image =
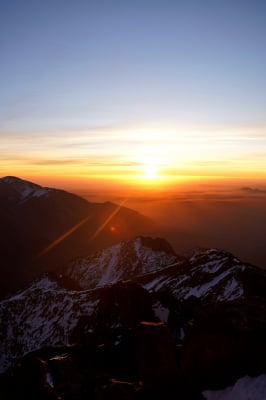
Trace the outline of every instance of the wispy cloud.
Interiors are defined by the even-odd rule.
[[[248,193],[255,194],[266,194],[266,189],[259,188],[255,187],[242,187],[241,190]]]
[[[47,165],[51,166],[53,165],[57,166],[72,165],[79,165],[81,164],[81,160],[75,159],[62,159],[58,160],[50,159],[45,159],[40,160],[36,159],[32,159],[30,160],[24,160],[25,163],[29,163],[35,165],[45,166]]]
[[[70,173],[72,168],[76,175],[80,169],[80,174],[133,174],[140,170],[144,163],[155,162],[161,169],[160,173],[174,177],[179,175],[212,176],[216,174],[222,175],[223,171],[254,171],[260,170],[261,176],[266,169],[266,125],[231,125],[217,126],[213,125],[199,126],[145,124],[141,126],[136,124],[117,123],[95,124],[65,128],[31,131],[24,129],[20,131],[0,131],[0,162],[11,168],[19,165],[33,167],[61,169],[63,174],[63,168]]]

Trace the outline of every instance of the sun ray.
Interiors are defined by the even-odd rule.
[[[91,216],[87,216],[78,223],[61,235],[47,246],[47,247],[38,253],[36,257],[39,258],[41,257],[50,251],[55,247],[69,236],[74,232],[80,227],[88,221]]]
[[[99,234],[112,219],[119,211],[127,201],[128,200],[127,198],[123,200],[115,209],[106,219],[103,223],[95,232],[92,236],[91,238],[92,240],[96,238]]]
[[[45,248],[36,255],[36,258],[39,258],[43,256],[49,252],[55,247],[58,245],[74,232],[88,221],[91,216],[92,215],[90,215],[81,220],[79,223],[75,224],[72,228],[68,229],[65,233],[61,235],[53,241]],[[102,225],[98,228],[92,236],[91,239],[94,240],[105,227],[119,211],[121,209],[128,199],[124,199],[115,209],[106,219]]]

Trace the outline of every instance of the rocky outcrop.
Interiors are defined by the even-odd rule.
[[[84,400],[89,398],[93,400],[118,399],[144,399],[149,398],[158,399],[175,396],[193,400],[201,399],[201,394],[194,391],[183,383],[178,370],[177,360],[175,354],[175,343],[167,327],[160,323],[143,322],[134,328],[125,330],[120,336],[120,341],[98,345],[81,345],[47,348],[30,353],[21,359],[7,372],[0,377],[0,395],[2,400],[15,399],[69,400],[71,399]]]
[[[91,314],[80,315],[70,337],[73,345],[45,347],[28,354],[16,361],[11,368],[0,377],[0,399],[40,399],[47,400],[60,399],[64,400],[74,399],[81,400],[89,398],[93,400],[117,399],[176,398],[187,400],[201,400],[203,390],[218,390],[234,384],[236,380],[247,375],[254,376],[266,373],[266,347],[265,343],[266,325],[266,299],[261,297],[252,297],[226,302],[204,304],[194,299],[179,304],[179,309],[175,309],[175,318],[169,316],[169,325],[159,321],[154,314],[154,296],[135,284],[130,283],[120,284],[98,290],[99,300]],[[176,336],[175,329],[183,323],[185,334],[183,345]],[[170,305],[170,299],[163,299]],[[174,299],[172,304],[176,306]]]
[[[252,295],[265,297],[266,287],[266,273],[253,266],[243,263],[229,253],[214,249],[197,250],[189,255],[189,259],[185,260],[173,254],[166,242],[156,239],[139,237],[134,240],[124,242],[106,249],[86,259],[80,270],[78,262],[72,275],[67,274],[57,278],[46,275],[35,281],[24,290],[0,302],[0,317],[2,322],[0,332],[0,370],[4,371],[13,359],[43,346],[65,344],[71,339],[75,341],[75,334],[80,341],[83,335],[85,341],[91,341],[92,332],[98,330],[99,337],[109,336],[109,328],[133,327],[142,320],[160,320],[167,323],[176,339],[182,339],[187,322],[203,304],[229,301],[248,298]],[[81,290],[82,280],[86,269],[86,282],[93,281],[102,282],[93,289]],[[132,278],[125,281],[127,274]]]
[[[266,372],[266,276],[265,272],[242,262],[231,254],[217,249],[193,250],[186,259],[176,256],[164,240],[139,237],[110,247],[86,258],[77,260],[66,267],[66,273],[59,276],[45,275],[35,281],[27,288],[0,302],[1,329],[0,334],[0,366],[4,374],[0,376],[0,399],[63,399],[145,399],[178,398],[186,400],[201,400],[203,390],[223,389],[245,375],[257,376]]]
[[[163,239],[154,239],[147,237],[138,237],[133,240],[125,241],[95,253],[85,258],[80,258],[65,266],[62,271],[62,275],[67,277],[84,289],[90,289],[104,286],[127,280],[137,282],[149,291],[158,293],[167,292],[180,301],[187,301],[191,296],[208,302],[227,301],[254,295],[266,296],[266,272],[249,264],[242,262],[233,255],[225,251],[216,249],[196,249],[187,253],[185,257],[176,255],[169,244]]]
[[[246,375],[255,376],[266,372],[266,298],[256,297],[229,302],[205,305],[200,308],[189,325],[183,348],[181,365],[187,380],[201,389],[221,389],[231,385],[239,378]]]

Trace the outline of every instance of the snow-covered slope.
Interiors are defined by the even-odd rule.
[[[25,290],[0,302],[0,318],[1,322],[0,341],[0,367],[3,371],[10,363],[11,359],[44,346],[67,343],[69,335],[78,322],[80,315],[92,316],[97,307],[102,292],[112,284],[119,281],[124,281],[140,285],[151,293],[155,293],[153,310],[157,316],[166,322],[169,315],[169,306],[161,303],[161,294],[165,293],[174,299],[182,302],[192,296],[208,302],[217,302],[242,298],[249,294],[258,295],[257,286],[259,281],[259,290],[266,290],[265,273],[249,265],[243,263],[229,253],[214,249],[203,250],[195,252],[187,259],[175,255],[169,244],[161,239],[153,239],[145,237],[139,237],[134,240],[124,242],[107,248],[84,259],[80,259],[66,266],[61,281],[63,286],[65,278],[70,278],[84,290],[79,291],[69,290],[59,286],[57,282],[45,276],[34,282]],[[110,319],[113,312],[110,307]]]
[[[94,292],[87,291],[81,292],[70,291],[60,287],[47,276],[43,276],[41,279],[37,280],[25,290],[7,299],[0,302],[1,337],[0,344],[0,373],[9,366],[12,359],[44,346],[63,344],[68,343],[69,333],[77,323],[80,316],[84,314],[91,315],[98,303],[98,298]]]
[[[57,189],[53,189],[41,186],[31,182],[23,180],[19,178],[11,176],[7,176],[5,177],[0,179],[0,184],[8,184],[14,191],[17,195],[19,201],[25,201],[25,200],[30,198],[31,197],[39,197],[47,195],[50,192],[54,190],[54,191]]]
[[[266,375],[259,375],[261,376],[253,377],[245,376],[237,381],[234,386],[226,388],[226,389],[218,391],[205,391],[203,394],[206,400],[265,400],[266,396]]]
[[[182,301],[187,300],[191,295],[201,299],[207,299],[213,301],[234,300],[232,299],[241,298],[244,294],[244,285],[242,277],[242,273],[252,267],[240,261],[231,254],[221,250],[213,249],[207,249],[197,253],[187,260],[187,262],[178,268],[171,268],[153,276],[144,277],[143,281],[143,285],[146,289],[158,292],[160,290],[170,289],[173,295],[178,299]]]
[[[109,247],[86,258],[75,260],[66,267],[63,273],[72,279],[85,289],[90,289],[114,283],[120,280],[134,280],[150,291],[156,292],[170,290],[174,297],[182,301],[192,296],[213,301],[231,300],[240,298],[244,295],[246,284],[245,285],[246,276],[249,270],[259,273],[255,267],[243,263],[231,254],[222,250],[214,249],[196,250],[190,254],[190,258],[185,258],[175,255],[169,244],[165,240],[139,237],[138,238]]]
[[[165,268],[171,266],[177,266],[183,263],[183,259],[175,254],[168,243],[162,239],[154,239],[142,237],[138,237],[134,240],[124,241],[84,258],[76,260],[69,264],[64,270],[64,274],[74,280],[84,289],[90,289],[103,286],[122,280],[126,280],[135,279],[137,276],[152,272],[161,271]]]

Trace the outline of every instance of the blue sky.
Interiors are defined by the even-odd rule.
[[[0,4],[0,47],[1,53],[0,70],[1,82],[0,105],[0,165],[4,172],[21,167],[29,174],[35,167],[42,174],[50,174],[45,168],[57,161],[74,166],[77,175],[79,166],[82,174],[89,175],[94,173],[93,165],[120,165],[120,171],[128,172],[129,164],[157,163],[177,174],[198,163],[208,165],[208,172],[214,160],[237,165],[238,170],[244,167],[244,161],[248,160],[251,170],[265,170],[266,140],[266,41],[266,2],[241,0],[127,1],[52,0],[40,1],[2,0]]]

